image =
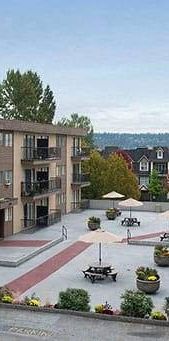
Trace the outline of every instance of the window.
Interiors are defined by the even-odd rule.
[[[3,184],[3,171],[0,171],[0,184]]]
[[[57,205],[61,205],[62,201],[61,194],[59,193],[55,195],[57,196],[56,197]]]
[[[149,182],[149,177],[140,177],[139,180],[139,184],[142,185],[148,186]]]
[[[11,148],[12,144],[12,134],[10,133],[5,133],[4,138],[4,145],[6,146],[10,146]]]
[[[141,161],[140,164],[140,171],[148,171],[148,162],[146,161]]]
[[[56,176],[61,176],[65,175],[65,165],[57,165],[56,168]]]
[[[0,145],[3,145],[3,134],[4,133],[0,132]]]
[[[65,146],[65,140],[66,142],[65,137],[66,136],[58,136],[60,135],[56,136],[56,146],[61,147]]]
[[[157,149],[157,159],[163,159],[163,152],[160,148],[158,151]]]
[[[8,171],[4,171],[4,181],[6,182],[10,182],[8,183],[12,184],[12,171],[10,170],[6,170]]]
[[[9,208],[5,209],[5,222],[13,221],[12,220],[12,208]]]
[[[163,174],[167,173],[167,164],[165,163],[160,163],[158,164],[157,165],[156,163],[155,168],[159,174]]]

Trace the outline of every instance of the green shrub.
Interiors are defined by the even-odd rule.
[[[100,218],[92,216],[93,217],[89,217],[88,222],[91,223],[95,223],[100,224]]]
[[[167,320],[166,316],[161,312],[159,311],[155,311],[151,313],[151,318],[157,320]]]
[[[142,266],[137,268],[136,273],[138,279],[147,281],[148,280],[153,280],[150,278],[154,277],[154,281],[155,280],[159,279],[159,276],[156,269],[151,268],[147,267],[142,267]]]
[[[153,303],[151,298],[147,296],[145,295],[147,294],[138,291],[126,290],[124,294],[120,297],[124,300],[121,303],[121,307],[120,305],[122,315],[134,317],[138,317],[143,318],[147,315],[150,315],[153,307]]]
[[[59,299],[57,305],[57,307],[61,309],[65,309],[79,311],[90,311],[90,307],[89,305],[90,299],[87,291],[86,291],[82,289],[69,288],[65,291],[61,291],[59,294]]]

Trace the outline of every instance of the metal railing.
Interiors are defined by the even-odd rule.
[[[80,210],[88,209],[89,207],[89,201],[88,199],[84,199],[80,201],[71,202],[71,210],[82,209]]]
[[[54,178],[49,180],[30,182],[21,182],[21,196],[24,197],[31,197],[39,195],[42,195],[46,193],[54,192],[61,189],[61,178],[59,177]]]
[[[22,147],[22,160],[26,161],[43,160],[56,159],[60,159],[61,157],[61,148],[59,147],[40,147],[36,148],[32,147]]]
[[[90,153],[90,148],[88,147],[73,147],[72,150],[72,157],[78,157],[82,158],[85,157],[89,157]]]
[[[42,216],[35,219],[28,219],[26,218],[21,220],[23,230],[24,229],[33,228],[37,227],[38,228],[46,227],[54,224],[60,221],[61,219],[61,210],[56,210],[48,215]]]
[[[87,173],[73,173],[73,176],[72,177],[73,183],[88,183],[89,181],[89,174]]]

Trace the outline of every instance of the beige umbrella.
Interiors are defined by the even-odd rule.
[[[130,219],[131,217],[131,208],[134,207],[138,207],[143,205],[143,203],[132,198],[128,198],[130,199],[127,199],[119,203],[120,206],[129,207],[130,211]]]
[[[99,245],[99,263],[101,266],[101,262],[102,258],[101,256],[102,254],[101,249],[102,243],[106,244],[110,244],[114,243],[121,242],[121,238],[120,237],[115,235],[100,228],[94,231],[88,233],[80,237],[79,240],[88,243],[98,243]]]
[[[125,197],[124,195],[114,191],[108,193],[104,195],[103,194],[103,198],[107,199],[121,199]],[[113,209],[114,207],[114,200],[113,201]]]

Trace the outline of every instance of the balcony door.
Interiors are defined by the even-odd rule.
[[[48,156],[48,137],[41,137],[37,138],[37,153],[39,158],[42,159],[46,159]]]
[[[5,211],[6,210],[2,209],[0,211],[0,238],[4,238],[4,225],[5,215]]]

